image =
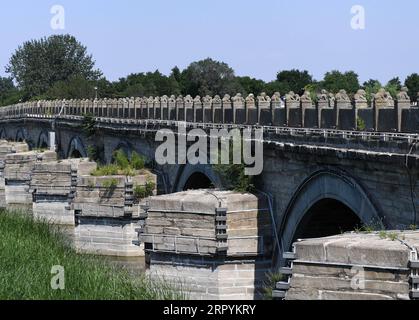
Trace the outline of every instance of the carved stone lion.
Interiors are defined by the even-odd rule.
[[[301,101],[306,102],[312,102],[311,94],[310,91],[306,90],[305,90],[304,94],[301,97]]]
[[[296,95],[293,91],[290,91],[285,97],[286,101],[291,101],[298,102],[300,101],[300,97],[297,93]]]
[[[366,91],[362,89],[359,89],[355,95],[354,97],[355,101],[360,102],[367,102]]]
[[[279,92],[275,92],[272,97],[271,100],[271,101],[276,102],[281,102],[281,97]]]
[[[397,100],[401,101],[406,100],[404,101],[409,100],[410,102],[410,98],[408,94],[408,88],[405,86],[403,86],[397,96]]]
[[[317,95],[317,98],[319,102],[326,102],[330,99],[329,98],[327,90],[323,89],[322,91],[321,89],[321,93]]]
[[[339,102],[350,102],[350,99],[347,93],[346,94],[346,90],[343,89],[339,91],[335,96],[336,101]]]

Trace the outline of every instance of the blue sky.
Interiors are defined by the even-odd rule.
[[[385,82],[395,76],[400,76],[403,80],[408,74],[419,71],[419,0],[396,1],[392,0],[298,0],[155,0],[149,1],[115,0],[15,0],[1,1],[0,20],[0,75],[5,75],[4,67],[18,45],[27,40],[58,33],[70,33],[83,43],[94,57],[97,65],[108,79],[115,80],[130,73],[159,70],[167,75],[175,64],[184,69],[192,61],[209,57],[226,62],[234,68],[237,75],[248,75],[265,80],[273,80],[278,71],[292,68],[307,69],[319,80],[327,70],[337,69],[342,71],[355,70],[363,81],[373,77]],[[50,27],[51,14],[50,10],[53,5],[62,5],[65,9],[65,30],[57,32]],[[355,5],[363,5],[366,11],[366,29],[356,31],[351,28],[351,8]]]

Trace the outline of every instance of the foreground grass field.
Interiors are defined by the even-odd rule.
[[[152,282],[144,277],[135,279],[123,270],[113,268],[99,258],[78,254],[71,249],[65,238],[56,227],[45,223],[37,223],[31,218],[19,213],[0,211],[0,300],[30,299],[43,300],[89,300],[93,299],[104,300],[144,300],[183,299],[182,295],[163,283]],[[52,266],[63,266],[65,273],[65,290],[52,290],[51,285],[51,280],[55,274],[51,274]]]

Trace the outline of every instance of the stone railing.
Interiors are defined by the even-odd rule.
[[[388,132],[419,132],[419,107],[411,101],[404,87],[394,100],[386,90],[381,90],[373,97],[373,101],[369,104],[364,90],[359,90],[351,100],[348,95],[343,89],[335,95],[323,91],[313,102],[309,92],[304,93],[301,97],[293,92],[287,93],[283,99],[278,92],[271,97],[263,93],[256,98],[252,93],[245,98],[240,93],[233,97],[226,95],[222,98],[217,95],[213,97],[170,96],[142,98],[106,99],[92,100],[61,100],[28,102],[0,108],[0,120],[13,119],[27,117],[55,117],[82,116],[89,114],[99,118],[137,119],[182,121],[200,123],[260,125],[269,126],[300,128],[315,128]]]

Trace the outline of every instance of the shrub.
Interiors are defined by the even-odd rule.
[[[156,186],[154,182],[150,181],[146,182],[145,186],[135,186],[134,191],[134,196],[137,202],[138,201],[139,201],[153,195],[154,190]]]
[[[83,115],[82,130],[88,138],[96,134],[96,121],[93,115],[89,113]]]
[[[116,188],[118,184],[118,180],[114,178],[107,180],[103,182],[102,186],[107,189],[109,190],[114,189]]]
[[[130,162],[123,150],[118,150],[114,152],[114,163],[122,170],[126,169],[130,167]]]
[[[357,120],[357,130],[361,131],[365,131],[366,127],[366,124],[364,120],[360,117],[358,117]]]
[[[135,170],[139,170],[144,169],[145,165],[145,159],[139,155],[134,151],[131,156],[131,165]]]

